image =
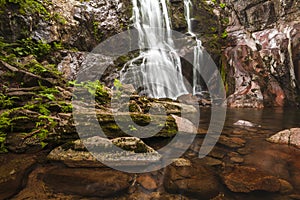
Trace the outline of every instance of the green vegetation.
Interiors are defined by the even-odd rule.
[[[219,5],[222,9],[226,8],[226,4],[224,3],[220,3]]]
[[[93,23],[93,32],[95,39],[99,42],[100,41],[102,37],[102,33],[100,32],[99,31],[99,22],[95,21]]]
[[[221,36],[222,39],[224,39],[228,37],[228,34],[226,30],[224,30]]]
[[[20,64],[15,61],[20,59],[17,57],[23,57],[31,55],[33,55],[35,59],[41,60],[45,58],[50,54],[53,52],[63,49],[63,45],[59,42],[55,42],[51,44],[49,44],[41,40],[37,41],[36,41],[31,38],[27,38],[16,41],[18,42],[12,43],[5,43],[4,38],[0,37],[0,59],[11,64],[15,64],[19,65]],[[35,64],[39,63],[33,62],[31,63]],[[42,67],[40,66],[35,66],[40,68]]]
[[[91,95],[95,97],[96,104],[97,103],[101,105],[108,103],[108,99],[109,95],[108,91],[106,90],[103,84],[101,84],[99,80],[95,80],[97,81],[87,81],[79,83],[76,83],[76,81],[71,81],[70,80],[69,85],[77,87],[77,89],[81,89],[80,88],[87,90]],[[75,98],[77,98],[76,96]]]
[[[42,3],[38,1],[34,0],[0,0],[0,8],[5,8],[3,7],[10,5],[8,4],[16,5],[18,8],[20,14],[24,15],[28,15],[37,14],[41,16],[46,19],[49,19],[50,15],[50,14]]]

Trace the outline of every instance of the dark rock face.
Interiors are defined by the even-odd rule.
[[[28,37],[38,40],[42,40],[48,43],[61,41],[65,44],[78,48],[80,50],[92,50],[98,43],[106,38],[119,32],[123,29],[127,27],[131,13],[131,0],[123,0],[122,2],[111,0],[89,1],[76,1],[78,0],[66,1],[55,0],[50,3],[44,2],[42,4],[47,11],[41,13],[40,11],[30,13],[30,12],[25,13],[20,12],[20,5],[11,3],[5,5],[4,12],[0,18],[0,36],[11,42]]]
[[[229,33],[228,44],[224,51],[225,69],[227,76],[228,92],[231,94],[228,99],[228,105],[231,107],[250,107],[261,108],[265,106],[278,106],[293,105],[296,101],[297,89],[299,86],[299,32],[300,28],[299,19],[299,2],[295,1],[264,1],[258,0],[256,1],[227,1],[229,10],[232,14],[230,20],[231,22],[227,29]]]

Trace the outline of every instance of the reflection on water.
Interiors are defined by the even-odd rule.
[[[300,150],[292,146],[275,144],[267,142],[266,139],[267,138],[281,130],[291,128],[300,127],[300,110],[296,109],[269,108],[267,109],[258,110],[252,109],[228,109],[225,125],[222,134],[231,137],[238,137],[246,141],[245,147],[243,149],[248,151],[244,155],[238,154],[243,158],[243,162],[239,163],[231,163],[235,165],[250,166],[270,174],[276,177],[286,180],[292,184],[294,188],[294,193],[299,194],[300,190]],[[208,125],[210,116],[210,109],[202,109],[201,114],[200,127],[205,129]],[[262,199],[262,195],[255,193],[246,195],[244,194],[234,195],[234,199]],[[245,120],[262,126],[260,127],[240,127],[232,125],[239,120]],[[228,155],[238,152],[235,148],[235,150],[232,149],[225,153]],[[269,196],[265,199],[279,199],[278,194],[273,196]],[[225,165],[230,165],[230,164],[225,161]]]
[[[224,129],[229,127],[232,128],[233,123],[239,120],[245,120],[253,122],[253,123],[261,125],[263,129],[269,129],[267,130],[277,131],[288,128],[295,127],[300,127],[300,110],[296,109],[270,108],[264,109],[227,109],[227,115]],[[201,125],[204,126],[209,123],[210,109],[201,109]]]

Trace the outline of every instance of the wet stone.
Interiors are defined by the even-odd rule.
[[[240,138],[234,137],[230,138],[232,137],[220,136],[218,143],[228,147],[231,148],[239,148],[244,146],[246,142],[246,141]]]
[[[248,148],[244,147],[246,148],[241,148],[237,150],[238,153],[242,155],[246,155],[251,153],[251,149],[249,148]]]
[[[136,181],[144,188],[151,191],[157,189],[157,185],[155,181],[151,176],[147,175],[142,175],[138,177]]]
[[[50,189],[57,193],[73,194],[83,196],[103,197],[112,196],[117,194],[129,188],[131,184],[132,178],[131,176],[125,173],[119,171],[108,169],[95,170],[91,169],[73,168],[57,168],[46,172],[45,174],[41,175],[42,180],[46,183],[47,187],[52,188]]]
[[[164,179],[164,186],[167,191],[171,193],[179,193],[187,195],[197,195],[198,198],[209,199],[217,195],[220,187],[220,184],[213,170],[206,166],[205,166],[198,161],[194,161],[191,166],[186,166],[178,167],[172,164],[167,167],[165,172]]]
[[[223,159],[225,155],[225,150],[218,148],[215,147],[209,154],[209,156],[220,159]]]
[[[188,160],[183,158],[177,158],[176,160],[175,158],[172,164],[177,167],[185,167],[183,166],[188,167],[192,165],[191,161]]]
[[[201,163],[211,166],[215,166],[222,165],[222,161],[220,161],[220,160],[207,156],[205,157],[200,160],[201,162]]]
[[[233,192],[237,192],[248,193],[254,191],[279,192],[281,188],[281,184],[278,178],[260,171],[255,168],[251,167],[241,166],[235,166],[233,170],[230,172],[224,175],[223,178],[225,185]]]
[[[238,163],[243,163],[244,162],[244,158],[240,157],[232,157],[229,159],[233,162]]]
[[[282,194],[288,194],[292,192],[293,190],[293,186],[287,181],[283,179],[279,179],[281,185],[280,192]]]

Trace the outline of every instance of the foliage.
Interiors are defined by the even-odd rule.
[[[19,60],[18,56],[19,57],[23,57],[31,55],[38,59],[43,58],[47,56],[52,52],[60,50],[64,48],[61,42],[54,42],[51,44],[46,43],[46,42],[41,40],[37,41],[32,39],[33,38],[26,38],[16,41],[18,42],[12,43],[6,43],[3,37],[0,37],[0,59],[1,59],[7,62],[14,60]]]
[[[38,57],[44,56],[50,53],[51,51],[51,45],[48,44],[40,40],[41,41],[33,41],[32,38],[25,38],[27,39],[23,39],[18,42],[18,47],[17,47],[13,50],[16,55],[18,56],[35,55]]]
[[[219,5],[223,10],[226,6],[226,4],[224,3],[220,3]]]
[[[114,86],[116,90],[120,90],[122,88],[122,84],[120,80],[119,79],[115,79],[114,82]]]
[[[76,83],[76,81],[70,81],[68,85],[75,86],[79,89],[80,88],[86,89],[91,95],[95,97],[96,102],[100,104],[104,104],[108,102],[108,98],[109,96],[108,92],[105,88],[103,84],[101,84],[99,80],[95,80],[97,81],[87,81],[79,83]]]
[[[0,93],[0,109],[10,108],[13,104],[13,98],[10,98],[5,95],[2,93]]]
[[[0,115],[0,152],[7,152],[7,150],[5,146],[5,142],[6,136],[5,129],[6,131],[9,127],[11,122],[9,116],[8,118],[8,113],[5,112]]]
[[[47,19],[50,17],[50,14],[42,3],[38,1],[34,0],[0,0],[0,7],[2,8],[7,5],[9,4],[13,4],[18,6],[19,8],[19,13],[23,15],[28,14],[28,15],[37,14],[42,16]]]
[[[57,13],[56,12],[53,16],[53,19],[59,23],[63,25],[64,25],[68,22],[67,21],[64,17]]]
[[[61,109],[61,111],[64,113],[68,113],[72,112],[73,107],[72,104],[64,102],[62,102],[60,103]]]
[[[228,33],[225,29],[221,36],[222,39],[224,39],[228,37]]]

